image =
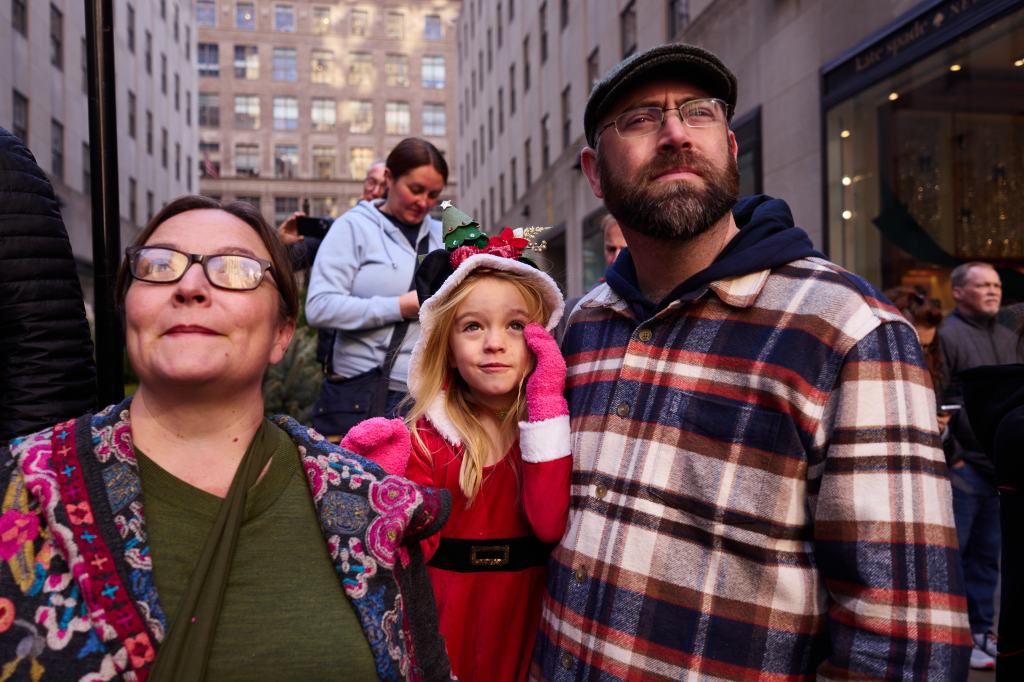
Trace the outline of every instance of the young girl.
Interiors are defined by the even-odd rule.
[[[415,403],[406,422],[412,433],[410,457],[393,452],[395,421],[372,420],[357,427],[342,444],[381,461],[392,473],[402,473],[403,460],[409,458],[404,474],[413,481],[450,490],[453,499],[451,517],[440,533],[423,542],[444,637],[454,673],[462,680],[525,680],[539,623],[548,554],[567,524],[570,466],[568,409],[563,396],[566,366],[549,331],[558,323],[564,304],[554,280],[518,256],[526,242],[507,233],[486,242],[469,218],[453,207],[445,208],[445,244],[454,250],[429,253],[420,268],[418,291],[424,299],[420,313],[421,332],[410,361],[409,389]]]

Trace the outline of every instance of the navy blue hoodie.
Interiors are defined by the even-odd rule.
[[[732,209],[739,232],[729,242],[711,265],[679,284],[657,305],[646,299],[639,287],[633,262],[625,248],[606,273],[606,281],[615,293],[627,302],[638,320],[648,319],[674,301],[685,298],[691,298],[712,282],[780,266],[805,257],[825,257],[815,249],[807,233],[801,228],[794,226],[791,212],[785,201],[764,195],[742,197]]]

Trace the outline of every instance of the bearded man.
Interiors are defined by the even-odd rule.
[[[690,45],[664,45],[622,61],[596,85],[587,102],[582,167],[594,191],[620,223],[629,251],[608,269],[605,282],[580,300],[565,336],[574,459],[571,524],[552,555],[547,594],[532,675],[547,680],[825,678],[962,679],[970,645],[947,471],[942,455],[928,373],[914,329],[872,286],[818,254],[782,200],[759,196],[738,200],[737,142],[728,125],[738,97],[735,77],[715,55]]]

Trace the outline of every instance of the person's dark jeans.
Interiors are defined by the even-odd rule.
[[[994,595],[999,576],[1000,538],[1000,518],[998,493],[994,483],[984,477],[968,462],[963,466],[950,469],[953,492],[953,507],[968,603],[968,612],[971,632],[975,634],[984,633],[993,629],[995,616]]]

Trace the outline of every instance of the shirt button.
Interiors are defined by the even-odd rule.
[[[652,330],[645,328],[639,331],[638,337],[641,342],[647,343],[652,339],[653,335]]]
[[[629,416],[630,407],[627,402],[622,402],[617,405],[616,410],[617,415],[623,418]]]
[[[608,491],[607,487],[603,484],[598,483],[595,487],[595,496],[599,499],[603,499],[606,495]]]
[[[568,653],[563,653],[560,658],[560,662],[563,668],[567,670],[571,670],[573,665],[573,661],[572,656]]]
[[[575,573],[575,577],[578,583],[582,583],[586,580],[586,572],[582,566],[581,566],[576,569]]]

